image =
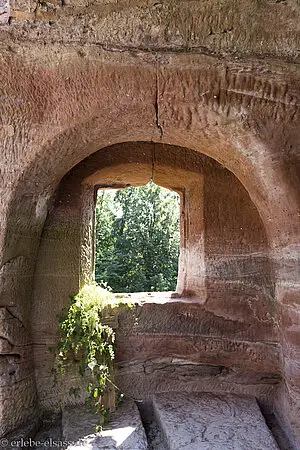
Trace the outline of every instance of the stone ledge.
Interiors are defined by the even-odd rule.
[[[254,450],[278,450],[278,447],[268,428],[257,404],[255,398],[234,396],[235,395],[217,395],[206,393],[198,393],[189,394],[172,392],[154,395],[154,413],[165,438],[165,447],[171,450],[185,449],[190,450]]]
[[[137,407],[134,402],[130,400],[125,400],[118,408],[115,412],[111,414],[109,423],[104,427],[102,432],[96,433],[95,428],[99,422],[99,417],[87,411],[84,407],[76,409],[72,408],[64,410],[62,417],[63,440],[72,443],[68,446],[68,450],[78,449],[78,446],[85,446],[85,448],[101,449],[114,450],[112,449],[125,450],[148,450],[148,445],[147,440]]]

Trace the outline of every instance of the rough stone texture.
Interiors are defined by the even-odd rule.
[[[36,418],[38,411],[34,410],[36,399],[36,393],[34,379],[33,351],[32,346],[28,344],[27,330],[16,315],[13,307],[0,307],[0,399],[2,404],[0,419],[0,434],[2,435],[12,429],[6,424],[10,423],[17,427],[21,423],[25,420],[29,420],[33,422]],[[25,406],[26,411],[22,410]],[[13,417],[11,412],[14,411]]]
[[[115,412],[111,414],[108,424],[104,427],[102,432],[96,433],[95,428],[99,423],[99,418],[93,414],[88,412],[83,408],[73,408],[63,411],[62,422],[63,436],[63,440],[72,443],[67,446],[69,450],[84,446],[84,448],[98,450],[102,449],[112,450],[116,449],[125,450],[148,450],[148,445],[147,440],[137,407],[134,402],[130,400],[126,400],[119,406]]]
[[[0,24],[1,22],[3,23],[8,22],[10,15],[10,11],[9,0],[1,0],[0,3]]]
[[[158,49],[173,51],[205,51],[215,54],[260,55],[264,54],[280,57],[287,57],[295,59],[299,56],[300,31],[299,26],[299,0],[278,1],[274,0],[256,1],[239,0],[214,1],[193,2],[187,1],[176,2],[171,0],[162,2],[139,0],[116,2],[102,0],[92,3],[85,0],[70,0],[65,3],[57,0],[47,1],[42,3],[35,0],[12,0],[11,16],[13,28],[4,28],[3,32],[16,39],[61,41],[65,44],[75,42],[83,45],[94,43],[108,49],[136,48],[154,51]]]
[[[140,399],[146,398],[152,393],[179,390],[191,392],[207,391],[220,393],[225,392],[248,395],[255,395],[261,403],[272,409],[272,404],[282,380],[280,350],[280,346],[274,334],[274,342],[269,341],[267,337],[272,335],[271,328],[267,331],[266,327],[245,325],[245,321],[227,320],[224,324],[224,318],[210,313],[195,298],[193,303],[190,298],[185,300],[168,299],[155,303],[155,299],[148,299],[148,301],[129,312],[125,310],[118,315],[118,323],[113,325],[117,330],[117,348],[116,361],[118,365],[117,381],[122,390],[126,393]],[[136,298],[133,294],[132,299]]]
[[[117,361],[120,366],[120,385],[134,397],[176,388],[176,378],[184,377],[183,389],[203,390],[203,383],[219,390],[221,385],[225,390],[256,395],[269,405],[281,378],[279,341],[272,295],[272,277],[267,250],[267,239],[260,218],[247,193],[230,172],[209,158],[185,149],[149,143],[115,145],[95,153],[74,168],[62,181],[44,228],[36,271],[33,312],[33,327],[37,388],[41,406],[46,409],[58,408],[68,389],[64,382],[54,387],[50,372],[54,357],[44,351],[56,342],[56,318],[71,292],[78,290],[78,272],[89,274],[93,251],[93,232],[94,186],[103,188],[145,184],[152,178],[156,183],[179,192],[181,199],[181,248],[177,292],[181,302],[167,299],[156,304],[148,297],[147,304],[134,310],[133,314],[121,314],[114,326],[117,330]],[[79,382],[71,375],[67,381],[71,385]],[[236,211],[230,221],[230,210]],[[67,400],[72,403],[77,401],[71,397]],[[50,298],[57,298],[54,304]]]
[[[154,397],[154,412],[165,437],[165,448],[172,450],[186,449],[191,450],[266,450],[277,450],[278,446],[266,425],[264,419],[254,398],[240,397],[232,395],[217,395],[204,393],[200,394],[173,393],[159,394]]]
[[[197,244],[198,251],[188,251],[196,263],[189,275],[178,280],[195,294],[189,303],[199,302],[192,312],[187,303],[166,307],[156,331],[157,305],[143,307],[153,328],[143,319],[144,327],[128,338],[132,349],[124,342],[125,323],[119,334],[120,348],[129,359],[121,359],[124,385],[133,384],[134,375],[145,379],[144,365],[154,373],[144,382],[148,390],[171,386],[179,375],[184,386],[183,363],[174,369],[176,358],[188,362],[188,385],[198,384],[191,361],[197,363],[196,373],[206,374],[212,387],[229,391],[242,389],[237,382],[244,358],[246,368],[240,378],[244,389],[260,392],[279,417],[295,448],[300,447],[300,352],[299,339],[300,151],[299,0],[258,0],[182,2],[131,1],[109,2],[11,0],[0,4],[0,130],[1,144],[0,169],[0,305],[6,315],[4,321],[12,326],[8,311],[22,324],[22,332],[17,331],[11,340],[6,324],[1,335],[1,395],[5,400],[1,409],[1,432],[7,432],[38,413],[38,403],[44,410],[42,387],[52,409],[58,396],[50,381],[51,360],[47,350],[55,341],[56,312],[90,275],[91,265],[93,182],[85,184],[84,179],[113,164],[109,159],[114,145],[127,142],[127,163],[143,151],[137,142],[166,146],[164,151],[155,154],[162,171],[171,175],[176,164],[184,171],[200,166],[204,154],[214,161],[201,173],[198,192],[199,220],[192,220],[189,229],[193,231],[187,244]],[[89,157],[101,150],[103,161],[84,177],[67,182]],[[220,367],[228,368],[228,383],[218,380],[224,372]],[[141,340],[141,359],[133,348]],[[180,269],[182,275],[187,265],[187,259],[182,258]],[[182,320],[183,326],[178,334],[173,330]],[[110,181],[116,182],[119,175],[112,171]],[[180,157],[190,151],[194,152],[191,158]],[[67,194],[75,197],[68,205]]]

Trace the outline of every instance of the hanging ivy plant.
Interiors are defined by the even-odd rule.
[[[68,367],[76,361],[80,375],[87,375],[90,381],[88,385],[89,397],[94,408],[98,412],[105,418],[109,409],[113,409],[115,401],[115,394],[113,378],[113,369],[115,333],[111,327],[104,323],[104,313],[107,315],[109,308],[113,308],[123,303],[119,298],[118,301],[108,289],[96,284],[83,287],[80,291],[72,300],[72,302],[66,313],[61,319],[59,325],[59,339],[56,350],[55,361],[55,373],[65,375]]]

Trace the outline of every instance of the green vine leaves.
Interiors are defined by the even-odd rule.
[[[94,410],[99,413],[102,418],[106,418],[109,410],[114,409],[115,399],[115,386],[113,378],[113,362],[115,355],[115,330],[104,322],[109,313],[109,309],[122,305],[122,299],[114,297],[110,290],[97,284],[91,284],[83,287],[77,295],[72,298],[71,304],[59,323],[59,340],[55,352],[55,360],[54,371],[56,375],[66,375],[69,367],[76,363],[80,376],[85,376],[89,380],[88,389],[90,403]]]

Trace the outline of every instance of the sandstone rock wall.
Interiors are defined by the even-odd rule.
[[[129,143],[112,146],[99,151],[80,163],[62,180],[43,231],[35,276],[33,315],[33,337],[35,345],[35,365],[40,405],[49,410],[57,408],[63,396],[54,388],[51,373],[53,358],[47,350],[56,343],[57,318],[70,295],[76,293],[80,283],[92,277],[93,233],[94,189],[146,184],[151,178],[157,183],[181,194],[181,245],[177,292],[179,297],[194,303],[192,308],[187,303],[179,304],[145,306],[131,316],[119,318],[118,337],[118,351],[123,369],[120,383],[126,388],[128,376],[131,395],[148,395],[163,388],[165,379],[169,390],[173,387],[170,367],[188,370],[194,364],[194,370],[202,364],[223,367],[220,373],[223,382],[228,372],[234,390],[237,385],[237,392],[252,392],[271,405],[270,392],[274,393],[281,378],[280,351],[274,293],[274,280],[271,274],[267,238],[258,213],[240,182],[226,169],[207,157],[183,148],[153,143]],[[140,377],[140,365],[157,364],[172,358],[180,362],[169,365],[162,363],[163,371],[156,369],[158,376],[154,384],[151,375],[144,379]],[[195,371],[194,389],[200,389]],[[69,377],[68,384],[77,381]]]
[[[295,0],[274,1],[176,2],[61,3],[14,1],[0,3],[0,97],[1,142],[0,187],[0,252],[1,308],[3,315],[1,358],[1,432],[5,433],[38,413],[32,349],[40,324],[33,320],[39,299],[33,296],[33,286],[40,286],[49,314],[49,325],[55,319],[51,304],[65,301],[56,287],[64,278],[66,290],[76,290],[84,273],[90,270],[89,250],[80,264],[81,246],[88,249],[93,238],[84,223],[91,220],[90,208],[84,209],[81,202],[59,213],[59,206],[53,200],[61,181],[76,165],[97,151],[124,142],[153,142],[187,148],[212,158],[234,175],[212,167],[204,184],[204,212],[219,228],[205,226],[204,256],[206,276],[203,292],[212,315],[220,314],[220,293],[230,294],[225,308],[222,304],[220,331],[228,322],[225,313],[234,315],[236,319],[246,305],[256,347],[262,340],[270,350],[275,341],[276,369],[282,380],[273,397],[275,409],[296,444],[300,445],[299,416],[300,399],[299,326],[299,207],[300,203],[299,122],[299,2]],[[51,233],[57,225],[62,230],[60,250],[51,245]],[[91,205],[91,192],[87,186],[80,186],[77,193],[86,205]],[[83,226],[78,235],[77,246],[67,247],[79,229],[72,229],[72,218]],[[232,241],[236,243],[226,254],[226,260],[220,257],[220,244]],[[51,257],[44,268],[39,262],[41,256],[51,250]],[[51,270],[61,259],[64,263],[52,278]],[[43,361],[44,347],[37,341],[35,347],[42,349],[38,360]],[[216,196],[220,197],[221,213],[213,200]],[[223,346],[226,333],[220,333]]]

